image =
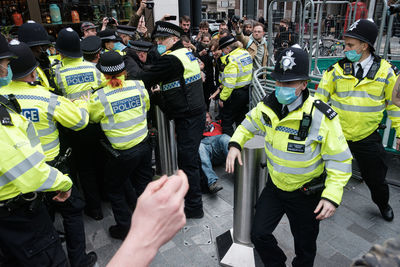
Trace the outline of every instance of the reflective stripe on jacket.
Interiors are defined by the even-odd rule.
[[[220,100],[226,101],[230,96],[233,90],[249,85],[251,82],[252,76],[253,62],[251,57],[249,53],[245,49],[241,48],[237,48],[229,53],[228,56],[229,56],[227,64],[224,69],[222,77],[221,76],[223,88],[220,94]]]
[[[330,102],[338,113],[344,134],[347,140],[352,141],[358,141],[363,139],[368,136],[378,128],[379,124],[382,120],[384,110],[386,109],[390,119],[392,120],[392,127],[396,129],[398,137],[400,134],[400,109],[391,103],[392,92],[397,78],[390,64],[385,60],[381,58],[379,68],[373,80],[366,77],[360,81],[351,74],[345,74],[343,69],[338,62],[329,70],[324,73],[315,96],[316,97],[326,102]]]
[[[243,147],[246,141],[250,139],[261,130],[265,135],[265,150],[268,160],[268,170],[274,184],[283,191],[293,191],[298,189],[304,184],[321,175],[325,169],[327,173],[325,187],[321,197],[328,199],[339,205],[343,194],[343,188],[346,184],[351,176],[352,171],[351,164],[352,156],[342,132],[340,125],[339,119],[336,117],[331,120],[327,117],[319,110],[313,106],[314,98],[309,96],[300,108],[291,112],[281,120],[270,107],[261,102],[246,115],[246,118],[236,130],[231,140]],[[297,135],[300,123],[303,117],[303,113],[309,114],[312,109],[312,121],[307,138],[303,141],[290,140],[290,135]]]
[[[20,104],[22,111],[22,115],[32,121],[38,133],[46,157],[46,161],[50,161],[58,156],[60,147],[59,142],[59,133],[56,124],[58,122],[65,127],[74,130],[80,130],[87,126],[89,118],[87,110],[87,104],[83,101],[77,101],[73,104],[70,100],[52,93],[40,85],[33,86],[25,82],[17,81],[12,81],[10,84],[0,89],[0,94],[6,95],[9,94],[14,94]]]
[[[83,95],[85,95],[100,87],[102,83],[102,77],[100,72],[98,72],[94,64],[89,62],[83,61],[82,58],[75,59],[71,58],[64,58],[61,62],[54,67],[55,75],[55,82],[58,87],[59,91],[61,91],[64,96],[70,99],[75,99],[79,98]]]
[[[32,123],[22,116],[14,113],[10,113],[12,121],[14,126],[5,126],[0,123],[0,152],[2,156],[0,159],[0,201],[10,199],[21,194],[38,191],[66,191],[70,189],[72,185],[72,181],[56,169],[51,167],[45,163],[45,158],[35,129]]]
[[[148,133],[146,114],[150,107],[150,102],[148,93],[142,81],[136,81],[128,80],[123,82],[122,87],[114,88],[108,85],[104,88],[100,89],[93,94],[89,103],[89,107],[90,121],[96,123],[100,122],[102,128],[107,138],[114,149],[122,150],[126,150],[131,148],[138,144],[146,138]]]

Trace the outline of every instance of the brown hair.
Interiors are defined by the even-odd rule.
[[[202,35],[201,33],[200,40],[200,41],[204,41],[202,40],[207,37],[211,40],[211,35],[208,33],[203,33]]]
[[[179,23],[182,23],[183,21],[186,22],[190,22],[190,17],[186,15],[185,15],[181,17],[180,16]]]
[[[127,75],[125,70],[115,75],[104,74],[104,75],[107,81],[108,80],[107,84],[110,85],[111,85],[112,88],[121,87],[123,81],[117,78],[123,76]]]
[[[207,28],[208,30],[209,26],[209,23],[206,21],[201,21],[199,25],[199,28]]]

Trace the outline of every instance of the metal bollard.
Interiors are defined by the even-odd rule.
[[[251,245],[250,234],[254,215],[255,197],[257,195],[258,179],[261,168],[260,164],[262,155],[264,153],[264,138],[260,136],[257,136],[246,143],[242,151],[242,155],[243,165],[236,164],[234,178],[235,176],[234,193],[234,210],[233,233],[234,242],[246,245]]]
[[[174,173],[177,168],[176,161],[177,163],[176,156],[176,144],[174,134],[174,123],[169,122],[165,115],[157,105],[156,107],[156,115],[158,135],[159,158],[157,159],[160,163],[161,169],[161,175],[165,174],[170,175]]]
[[[266,176],[267,167],[262,168],[261,163],[266,163],[266,156],[264,150],[264,137],[257,135],[245,144],[241,154],[242,155],[243,167],[236,163],[234,177],[234,200],[233,229],[230,230],[217,237],[216,240],[220,262],[221,266],[255,267],[254,250],[250,237],[252,224],[254,216],[256,200],[263,189],[265,185],[267,174]]]

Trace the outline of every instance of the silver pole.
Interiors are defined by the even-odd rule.
[[[381,16],[381,21],[380,25],[379,32],[376,45],[376,54],[379,55],[380,55],[380,52],[382,40],[384,28],[386,20],[388,5],[387,0],[383,0],[383,10]]]
[[[173,171],[171,169],[171,153],[169,136],[168,131],[168,121],[165,115],[157,105],[156,108],[156,117],[158,133],[159,160],[157,159],[160,163],[161,171],[160,175],[165,174],[171,175]]]
[[[169,133],[170,147],[171,155],[170,166],[171,174],[175,172],[178,168],[177,159],[177,144],[175,136],[175,124],[173,120],[170,120],[169,123]]]
[[[256,177],[258,177],[261,169],[260,164],[261,154],[264,153],[264,138],[261,136],[256,136],[244,145],[242,152],[243,165],[236,164],[235,170],[234,199],[234,210],[233,233],[233,242],[251,246],[251,240],[250,236],[252,223],[254,214],[254,209],[256,190]]]

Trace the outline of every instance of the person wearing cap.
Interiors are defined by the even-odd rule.
[[[309,79],[308,70],[308,54],[300,48],[288,48],[283,51],[278,58],[274,70],[271,75],[275,82],[275,91],[266,97],[246,115],[246,118],[236,130],[230,141],[226,165],[227,172],[233,173],[236,158],[242,166],[241,150],[246,142],[259,132],[263,132],[265,136],[265,152],[267,157],[268,177],[266,184],[257,202],[255,215],[251,233],[251,239],[265,266],[285,266],[286,257],[283,251],[278,247],[276,239],[272,234],[284,214],[288,217],[291,231],[294,238],[295,256],[292,262],[292,266],[312,266],[316,255],[316,242],[319,231],[319,222],[333,215],[341,201],[344,187],[350,178],[352,173],[351,164],[352,157],[342,131],[337,113],[328,105],[310,95],[307,85]]]
[[[102,41],[102,47],[104,52],[113,51],[115,51],[121,54],[122,57],[126,53],[122,51],[127,47],[121,43],[122,41],[121,37],[117,34],[115,30],[111,29],[106,29],[104,30],[99,32],[98,35]]]
[[[151,162],[152,154],[148,136],[147,119],[147,112],[150,107],[150,99],[142,81],[136,80],[125,80],[126,68],[122,57],[114,51],[103,53],[97,66],[104,75],[107,81],[106,86],[94,92],[89,101],[90,122],[99,123],[106,137],[103,143],[110,152],[110,158],[106,166],[106,182],[108,193],[116,224],[109,228],[110,237],[123,240],[129,231],[132,212],[125,197],[124,187],[130,178],[138,197],[143,191],[152,178],[152,169]],[[132,203],[134,207],[136,203]]]
[[[225,66],[222,74],[222,78],[220,88],[222,89],[220,93],[219,106],[222,108],[221,113],[223,132],[231,137],[234,131],[233,127],[233,123],[240,124],[244,118],[248,110],[249,97],[249,93],[248,89],[252,78],[253,61],[247,50],[239,47],[236,38],[230,35],[219,40],[219,49],[222,50],[223,55],[227,55],[225,58]]]
[[[37,71],[38,79],[41,85],[49,90],[54,91],[56,87],[54,80],[54,74],[52,68],[52,64],[46,51],[51,44],[50,39],[45,28],[40,24],[31,20],[19,27],[17,32],[19,41],[23,42],[29,46],[34,54],[36,59],[40,63],[36,70]]]
[[[97,28],[93,23],[89,22],[82,22],[81,27],[81,31],[83,35],[82,39],[84,39],[90,36],[95,36],[97,35],[97,31],[96,28]]]
[[[143,69],[147,61],[148,53],[153,46],[153,44],[149,42],[142,40],[138,40],[136,41],[129,41],[129,46],[126,50],[126,54],[123,58],[126,65],[127,77],[128,80],[135,80],[140,79],[143,72]]]
[[[44,152],[46,163],[51,166],[55,166],[59,165],[60,170],[65,172],[65,162],[60,162],[65,152],[61,153],[60,149],[59,132],[57,128],[57,122],[69,129],[77,131],[85,128],[89,120],[87,105],[84,101],[74,103],[63,97],[55,94],[36,84],[36,69],[38,64],[30,48],[24,43],[13,39],[10,43],[10,50],[19,58],[11,60],[10,64],[13,74],[12,82],[7,86],[0,88],[0,95],[6,95],[13,94],[18,101],[21,108],[21,114],[31,121],[38,132],[38,136]],[[73,197],[70,201],[60,204],[48,200],[48,205],[50,209],[55,209],[60,212],[64,220],[68,222],[64,224],[67,238],[67,250],[71,266],[93,265],[98,258],[94,252],[86,254],[85,237],[82,214],[84,203],[79,194],[75,186],[72,190]]]
[[[117,27],[116,31],[119,36],[122,40],[121,42],[126,46],[128,46],[129,41],[135,39],[136,39],[136,28],[131,26],[123,25],[117,25]]]
[[[81,43],[81,47],[84,61],[92,63],[94,66],[98,63],[102,49],[102,43],[101,39],[97,36],[88,36],[88,37],[82,40]],[[105,82],[104,76],[96,67],[96,75],[97,77],[101,77],[100,79]]]
[[[0,88],[5,86],[9,84],[11,82],[12,78],[12,71],[10,66],[9,63],[12,58],[16,56],[11,52],[8,46],[8,42],[2,34],[0,34]]]
[[[101,86],[102,82],[102,78],[96,70],[96,68],[92,63],[83,61],[82,55],[81,42],[77,33],[71,28],[64,28],[59,32],[56,44],[56,50],[61,54],[61,62],[54,67],[55,82],[58,90],[62,93],[62,95],[70,99],[77,99],[84,95],[86,95]]]
[[[384,115],[385,109],[392,122],[392,126],[396,131],[397,147],[400,143],[400,109],[391,102],[392,94],[396,80],[400,72],[397,68],[384,59],[374,54],[374,44],[378,33],[378,29],[375,23],[369,20],[361,19],[352,24],[344,36],[346,57],[327,69],[322,78],[315,96],[324,101],[329,101],[338,113],[343,131],[352,153],[357,161],[363,179],[370,190],[373,202],[377,205],[383,218],[387,221],[392,221],[394,217],[393,211],[389,203],[389,188],[385,178],[387,171],[386,156],[381,137],[377,131]]]
[[[161,92],[153,95],[154,100],[166,114],[170,118],[174,119],[177,138],[178,162],[178,167],[184,171],[188,176],[190,187],[187,195],[185,199],[185,213],[188,218],[202,218],[204,215],[202,201],[202,196],[200,187],[199,158],[198,151],[203,132],[205,125],[205,106],[200,69],[199,65],[195,56],[184,47],[180,39],[183,33],[181,28],[171,23],[159,21],[156,23],[153,35],[157,42],[157,49],[161,57],[154,65],[145,70],[141,78],[144,82],[147,88],[160,84]]]

